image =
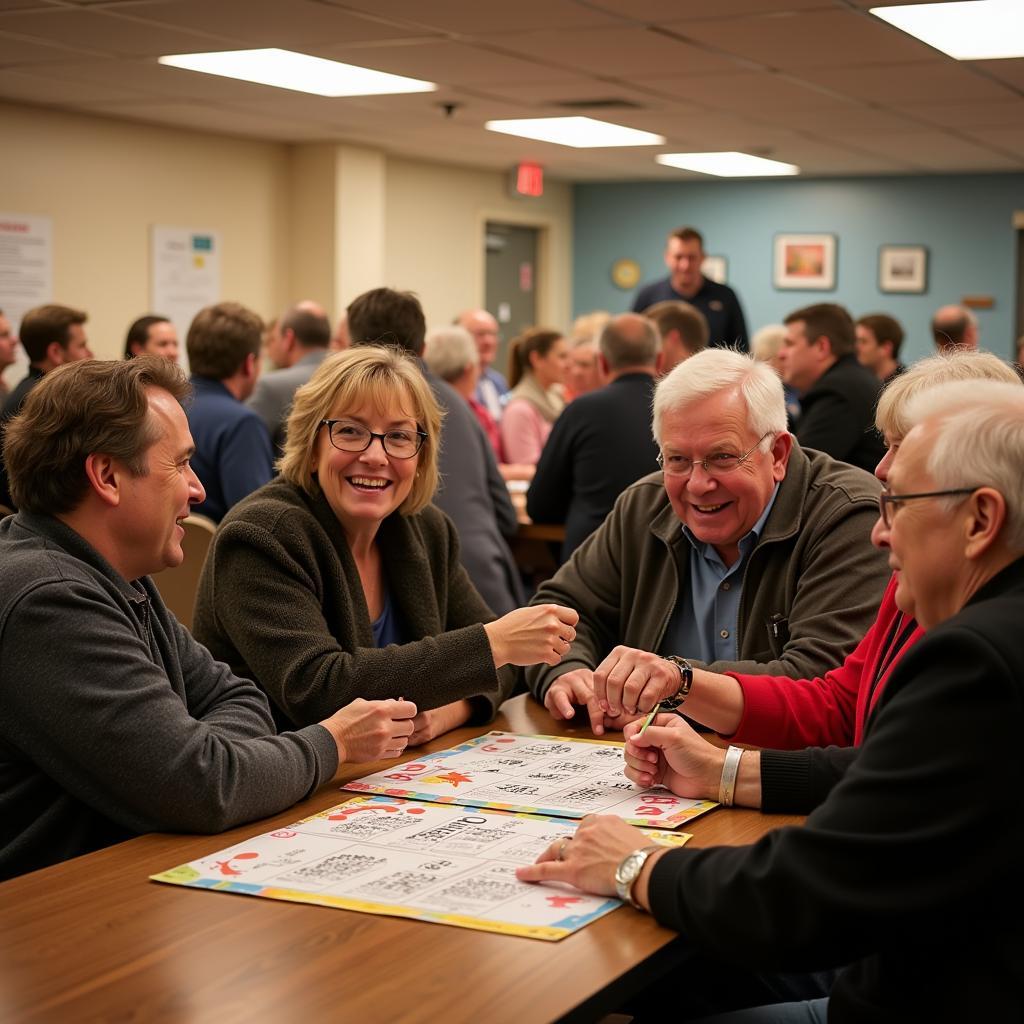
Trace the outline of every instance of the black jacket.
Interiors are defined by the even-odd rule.
[[[873,472],[885,451],[884,444],[874,425],[875,410],[881,386],[875,375],[860,365],[853,355],[840,357],[800,399],[801,411],[795,433],[802,446],[824,451],[834,458]]]
[[[602,389],[575,399],[559,416],[546,443],[527,496],[527,510],[533,522],[565,523],[566,535],[561,554],[563,562],[603,522],[622,490],[657,468],[658,449],[651,432],[651,413],[655,380],[651,374],[633,373],[621,376]]]
[[[1019,865],[1024,842],[1024,763],[1018,750],[1024,723],[1024,649],[1018,633],[1024,617],[1024,559],[1018,560],[982,587],[962,611],[924,636],[897,666],[868,725],[864,742],[847,774],[803,827],[782,828],[750,847],[672,851],[654,866],[649,886],[654,916],[721,957],[763,969],[808,970],[847,965],[832,990],[829,1021],[1024,1020],[1024,926]]]

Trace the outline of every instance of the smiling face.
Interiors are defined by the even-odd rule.
[[[144,352],[164,358],[171,362],[178,362],[179,344],[175,327],[171,322],[161,321],[150,325],[147,332],[147,338],[143,348]]]
[[[704,259],[704,254],[701,243],[695,239],[682,239],[674,236],[669,238],[664,257],[665,264],[669,271],[672,287],[677,291],[685,295],[692,295],[700,288],[702,281],[701,266]]]
[[[460,322],[471,334],[477,347],[480,357],[480,366],[481,370],[488,368],[494,361],[496,357],[499,343],[499,330],[497,322],[493,316],[484,310],[476,310],[464,315]]]
[[[738,557],[738,543],[756,523],[770,499],[776,484],[784,478],[792,443],[791,436],[784,432],[774,439],[770,452],[755,451],[731,473],[711,477],[699,463],[687,479],[665,475],[664,486],[675,514],[699,540],[712,545],[726,564],[732,565]],[[666,458],[676,455],[696,460],[717,453],[744,454],[756,444],[759,436],[751,429],[746,401],[738,389],[730,388],[680,409],[666,412],[661,419],[661,446]]]
[[[419,454],[405,460],[387,455],[379,438],[374,438],[363,453],[338,450],[331,442],[327,427],[321,427],[317,434],[312,456],[312,469],[327,500],[350,540],[367,532],[374,533],[385,518],[400,507],[411,491],[420,459]],[[379,434],[394,431],[417,431],[417,425],[410,396],[403,390],[383,409],[368,401],[357,408],[334,407],[327,418],[345,420]]]
[[[157,438],[144,454],[146,473],[141,476],[126,475],[123,499],[119,507],[121,523],[119,533],[121,548],[119,566],[129,580],[180,565],[184,557],[181,545],[185,532],[179,523],[190,514],[190,506],[204,500],[205,492],[189,463],[194,447],[185,414],[178,402],[166,391],[153,388],[148,390],[150,423],[155,426]]]

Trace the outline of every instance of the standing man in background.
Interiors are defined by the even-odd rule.
[[[747,331],[743,312],[735,292],[727,286],[703,277],[701,267],[705,257],[702,234],[694,228],[689,226],[676,229],[668,237],[664,258],[669,274],[667,278],[646,285],[637,293],[632,306],[632,311],[642,313],[656,303],[667,301],[681,301],[689,303],[701,312],[708,322],[711,347],[733,347],[745,352],[748,348]]]
[[[505,398],[510,390],[506,377],[493,366],[497,354],[500,337],[497,321],[490,313],[482,309],[466,310],[457,317],[455,323],[469,331],[473,338],[480,355],[480,375],[475,396],[476,400],[485,407],[496,423],[500,422]]]

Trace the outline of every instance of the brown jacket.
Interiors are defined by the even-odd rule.
[[[873,548],[868,537],[877,518],[880,484],[867,473],[795,444],[777,498],[744,570],[737,636],[740,661],[709,664],[710,670],[781,675],[813,679],[841,662],[871,626],[889,574],[885,553]],[[606,520],[551,580],[542,585],[533,601],[566,604],[581,613],[576,640],[557,667],[539,665],[525,670],[529,688],[540,700],[557,676],[581,667],[594,669],[616,644],[657,652],[679,595],[687,595],[690,547],[664,490],[661,473],[653,473],[625,490]]]
[[[322,720],[355,699],[407,698],[424,711],[465,697],[473,700],[476,721],[488,721],[513,687],[513,671],[496,672],[483,623],[495,618],[474,588],[460,562],[457,536],[450,520],[434,505],[413,516],[390,515],[382,524],[377,538],[393,606],[415,641],[377,649],[357,569],[341,527],[325,499],[279,479],[269,483],[234,507],[219,527],[200,581],[194,628],[195,637],[242,676],[254,679],[267,692],[280,726],[304,725]]]

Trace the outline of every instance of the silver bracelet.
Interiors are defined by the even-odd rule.
[[[720,783],[718,802],[725,807],[733,806],[736,785],[743,749],[735,746],[729,746],[725,756]]]

